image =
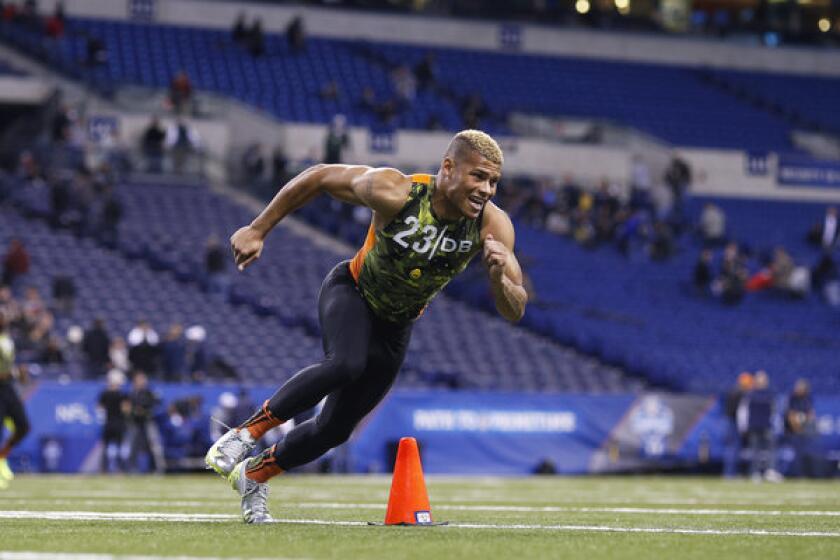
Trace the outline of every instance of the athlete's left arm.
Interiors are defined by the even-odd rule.
[[[490,202],[485,209],[481,236],[483,243],[483,260],[489,274],[492,291],[497,310],[504,318],[512,322],[517,322],[523,317],[528,298],[523,282],[522,270],[513,252],[515,235],[513,225],[507,214]]]

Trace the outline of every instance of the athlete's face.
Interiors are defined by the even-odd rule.
[[[485,204],[495,195],[501,172],[501,166],[488,160],[476,151],[467,149],[451,157],[445,158],[443,164],[443,179],[441,187],[450,205],[462,215],[471,219],[477,218]]]

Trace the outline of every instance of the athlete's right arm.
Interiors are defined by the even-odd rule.
[[[261,255],[265,237],[286,215],[303,206],[320,194],[325,193],[349,203],[367,206],[383,217],[394,216],[404,204],[410,189],[411,179],[392,168],[373,168],[365,166],[319,164],[309,168],[287,183],[253,222],[235,232],[231,238],[231,244],[238,269],[243,270]]]

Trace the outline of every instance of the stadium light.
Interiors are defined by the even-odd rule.
[[[818,26],[821,32],[825,33],[831,30],[831,23],[829,19],[827,18],[821,18],[818,22]]]
[[[576,11],[580,14],[585,14],[589,12],[591,7],[589,0],[577,0],[575,7]]]
[[[614,0],[615,5],[620,14],[625,15],[630,12],[630,0]]]

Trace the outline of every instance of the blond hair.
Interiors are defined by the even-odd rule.
[[[459,132],[453,137],[447,150],[447,155],[454,154],[465,147],[475,151],[488,160],[499,165],[503,165],[503,153],[497,142],[489,135],[483,131],[471,129],[467,129]]]

